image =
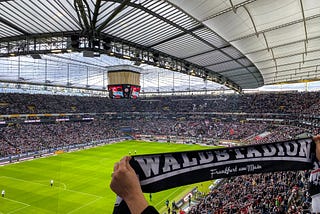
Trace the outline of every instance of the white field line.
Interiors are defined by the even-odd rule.
[[[98,198],[92,201],[77,208],[67,213],[68,214],[74,213],[75,212],[87,206],[89,206],[89,205],[94,203],[102,198],[101,196],[100,198]]]
[[[27,205],[29,206],[25,206],[12,211],[7,213],[7,214],[11,214],[26,208],[32,205]]]
[[[14,213],[18,211],[26,208],[27,207],[31,206],[32,205],[22,202],[18,201],[4,197],[2,198],[5,200],[7,200],[12,202],[17,203],[24,205],[25,206],[16,209],[7,213],[8,214]]]
[[[173,192],[169,195],[166,197],[168,198],[172,195],[176,193],[178,190],[179,192],[182,187],[181,187],[179,188],[178,188]],[[157,202],[159,203],[155,204],[155,207],[159,206],[158,205],[163,203],[163,201],[160,201],[162,202]]]
[[[61,184],[64,184],[64,187],[55,187],[53,188],[58,188],[63,190],[66,191],[77,193],[84,195],[86,195],[95,197],[99,198],[103,198],[104,197],[88,193],[82,192],[77,191],[69,189],[66,189],[66,185],[63,183]],[[12,177],[6,176],[1,176],[0,179],[1,177],[10,179],[20,181],[34,184],[44,186],[50,187],[49,183],[48,185],[36,182],[20,179]]]

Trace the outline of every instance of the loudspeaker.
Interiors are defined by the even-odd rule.
[[[31,54],[30,56],[34,59],[42,59],[40,55],[38,54]]]
[[[108,52],[111,52],[112,48],[111,44],[111,40],[109,38],[105,38],[104,40],[103,38],[103,49]]]
[[[77,49],[75,48],[79,48],[80,43],[78,35],[71,35],[71,47]]]

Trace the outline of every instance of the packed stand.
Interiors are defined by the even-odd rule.
[[[152,98],[127,99],[121,99],[117,100],[104,97],[70,96],[56,95],[30,94],[20,94],[14,93],[0,94],[0,114],[19,114],[42,113],[85,113],[124,112],[160,112],[164,113],[169,112],[231,112],[254,113],[269,113],[292,114],[303,114],[318,115],[320,103],[319,98],[320,92],[288,92],[284,93],[264,93],[250,94],[212,95],[188,96],[150,97]]]
[[[306,185],[309,174],[307,171],[300,171],[296,172],[284,172],[260,174],[240,176],[231,178],[221,185],[213,190],[198,204],[190,209],[188,213],[191,214],[227,214],[231,213],[252,214],[285,214],[283,213],[297,214],[310,213],[309,210],[311,198],[306,188]]]
[[[67,146],[77,144],[87,143],[95,141],[113,138],[122,136],[120,132],[116,127],[115,123],[103,121],[94,121],[90,122],[69,122],[45,124],[46,123],[38,124],[21,124],[10,126],[0,128],[1,132],[0,145],[0,157],[30,152],[34,152],[49,149],[57,148],[61,146]]]

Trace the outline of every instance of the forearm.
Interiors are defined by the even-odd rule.
[[[145,198],[143,194],[133,194],[124,199],[126,202],[130,210],[131,214],[140,214],[148,207],[148,203]]]
[[[316,156],[318,161],[320,161],[320,135],[318,135],[314,137],[314,141],[316,145]]]
[[[319,162],[320,160],[320,143],[317,143],[316,146],[316,156]]]

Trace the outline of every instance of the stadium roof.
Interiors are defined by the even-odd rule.
[[[115,62],[105,62],[104,55],[127,59],[136,65],[147,64],[155,66],[163,70],[170,70],[169,76],[176,75],[177,81],[172,81],[173,90],[177,84],[193,85],[193,81],[183,76],[189,75],[206,82],[216,82],[238,91],[277,83],[319,80],[318,69],[320,62],[320,0],[204,0],[198,1],[188,0],[59,0],[0,0],[0,57],[23,55],[34,61],[41,61],[39,67],[44,66],[45,73],[42,68],[43,83],[58,81],[58,76],[62,74],[65,84],[77,84],[83,76],[87,86],[91,85],[90,67],[101,67],[95,70],[95,79],[104,67]],[[19,57],[16,77],[24,80],[33,79],[42,72],[30,72],[35,70],[35,64],[24,64]],[[77,69],[69,70],[76,62],[90,65],[84,71],[80,71],[77,80]],[[149,68],[147,73],[155,74],[148,77],[157,81],[153,85],[159,89],[159,73]],[[56,69],[49,69],[51,57],[60,59]],[[0,73],[0,79],[8,75],[10,69],[4,68]],[[31,73],[29,77],[22,77],[25,68]],[[82,58],[75,54],[66,54],[70,52],[83,52]],[[178,83],[180,77],[187,80]],[[70,58],[67,63],[63,58]],[[26,67],[21,70],[21,63]],[[55,53],[65,53],[65,55]]]

